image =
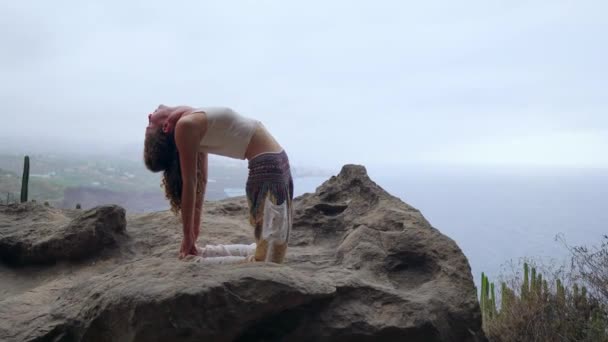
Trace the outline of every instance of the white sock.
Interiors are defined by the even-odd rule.
[[[233,264],[244,263],[248,261],[246,257],[240,256],[224,256],[222,257],[209,257],[205,258],[201,257],[197,257],[194,261],[198,263],[205,264]]]
[[[221,245],[208,245],[204,248],[199,248],[199,255],[205,258],[214,257],[227,257],[232,256],[245,257],[250,256],[255,254],[256,246],[257,244],[253,243],[248,245],[243,244]]]

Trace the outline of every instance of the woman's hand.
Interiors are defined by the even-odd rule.
[[[181,245],[179,255],[179,259],[183,259],[189,256],[198,256],[199,254],[198,250],[193,240],[189,239],[183,239]]]

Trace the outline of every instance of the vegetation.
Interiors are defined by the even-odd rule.
[[[608,342],[608,246],[608,235],[600,247],[595,248],[575,247],[569,249],[572,253],[572,265],[566,271],[562,270],[543,276],[539,270],[544,267],[524,262],[523,267],[523,274],[514,274],[501,283],[499,294],[500,300],[498,305],[494,292],[496,288],[482,272],[480,299],[483,327],[490,341],[573,341]]]

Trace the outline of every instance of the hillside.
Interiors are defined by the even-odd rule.
[[[87,159],[52,155],[30,155],[30,174],[29,199],[41,202],[47,201],[57,207],[73,208],[77,202],[88,207],[106,203],[117,203],[116,199],[123,199],[125,203],[118,202],[126,206],[128,210],[141,211],[143,207],[158,211],[166,208],[163,192],[160,188],[160,175],[148,171],[140,160],[113,158],[99,158],[92,161]],[[228,197],[227,189],[244,187],[247,174],[246,164],[222,163],[212,163],[209,170],[209,182],[206,197],[211,200],[218,200]],[[23,156],[0,154],[0,200],[6,202],[7,195],[12,201],[19,198],[23,163]]]

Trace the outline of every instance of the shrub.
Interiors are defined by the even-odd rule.
[[[597,248],[569,247],[572,254],[572,267],[554,272],[548,271],[545,276],[538,270],[550,268],[523,262],[523,272],[510,275],[507,280],[501,282],[500,290],[496,297],[494,283],[490,282],[486,275],[482,273],[480,300],[484,330],[490,341],[571,341],[608,342],[608,237],[604,237],[603,243]]]

